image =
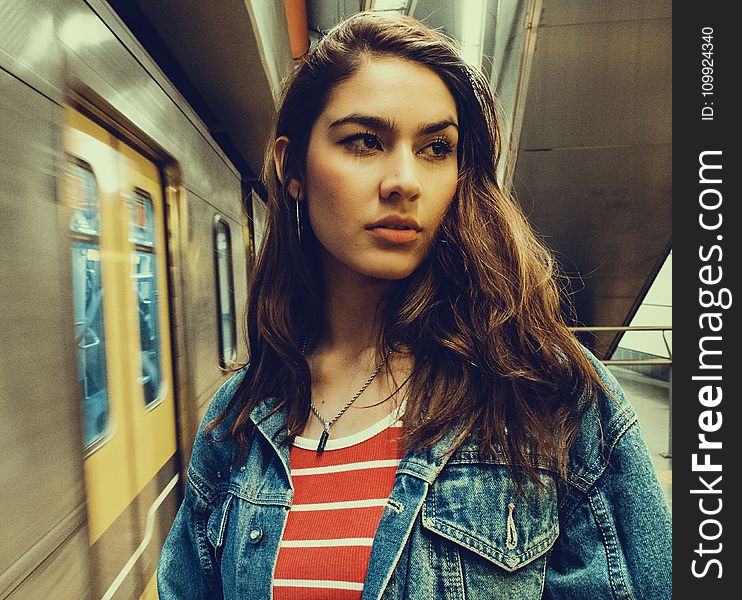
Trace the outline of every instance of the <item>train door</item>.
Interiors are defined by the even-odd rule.
[[[82,404],[88,522],[97,598],[156,598],[154,575],[159,552],[177,508],[175,488],[178,477],[177,449],[167,281],[167,267],[162,184],[157,166],[113,134],[76,111],[67,110],[64,142],[67,155],[65,196],[70,208],[70,232],[75,322]]]

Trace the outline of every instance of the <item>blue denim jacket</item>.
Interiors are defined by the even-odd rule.
[[[671,539],[670,516],[634,413],[613,376],[590,354],[596,369],[619,403],[603,394],[585,415],[583,425],[572,452],[569,479],[562,480],[543,470],[544,489],[526,481],[524,494],[518,494],[504,464],[492,455],[481,455],[473,444],[465,444],[445,459],[453,440],[446,437],[430,453],[406,453],[399,466],[392,492],[375,535],[362,600],[504,599],[557,598],[565,599],[640,598],[659,600],[671,597]],[[232,468],[233,444],[215,439],[230,425],[228,419],[214,432],[199,431],[190,462],[185,497],[163,548],[158,569],[159,600],[210,598],[268,600],[272,595],[272,575],[293,494],[286,437],[278,432],[286,416],[279,411],[261,422],[244,465]],[[244,375],[244,370],[232,377],[217,393],[203,421],[208,423],[222,411]],[[253,410],[252,420],[259,423],[273,408],[275,400],[267,399]]]

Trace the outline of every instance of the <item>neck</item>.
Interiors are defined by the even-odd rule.
[[[324,287],[326,328],[320,340],[319,349],[346,354],[358,354],[375,345],[380,333],[380,312],[384,302],[393,290],[395,281],[371,278],[363,276],[346,268],[325,268]]]

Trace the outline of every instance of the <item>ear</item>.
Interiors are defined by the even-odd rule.
[[[285,185],[283,172],[284,162],[289,143],[289,138],[285,136],[281,136],[276,139],[274,150],[274,162],[278,178],[281,183]],[[304,199],[301,181],[295,178],[291,178],[287,185],[288,192],[295,200],[300,201]]]

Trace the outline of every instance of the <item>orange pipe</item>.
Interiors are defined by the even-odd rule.
[[[309,40],[308,23],[306,5],[306,0],[284,0],[287,18],[292,55],[294,59],[300,59],[309,49]]]

